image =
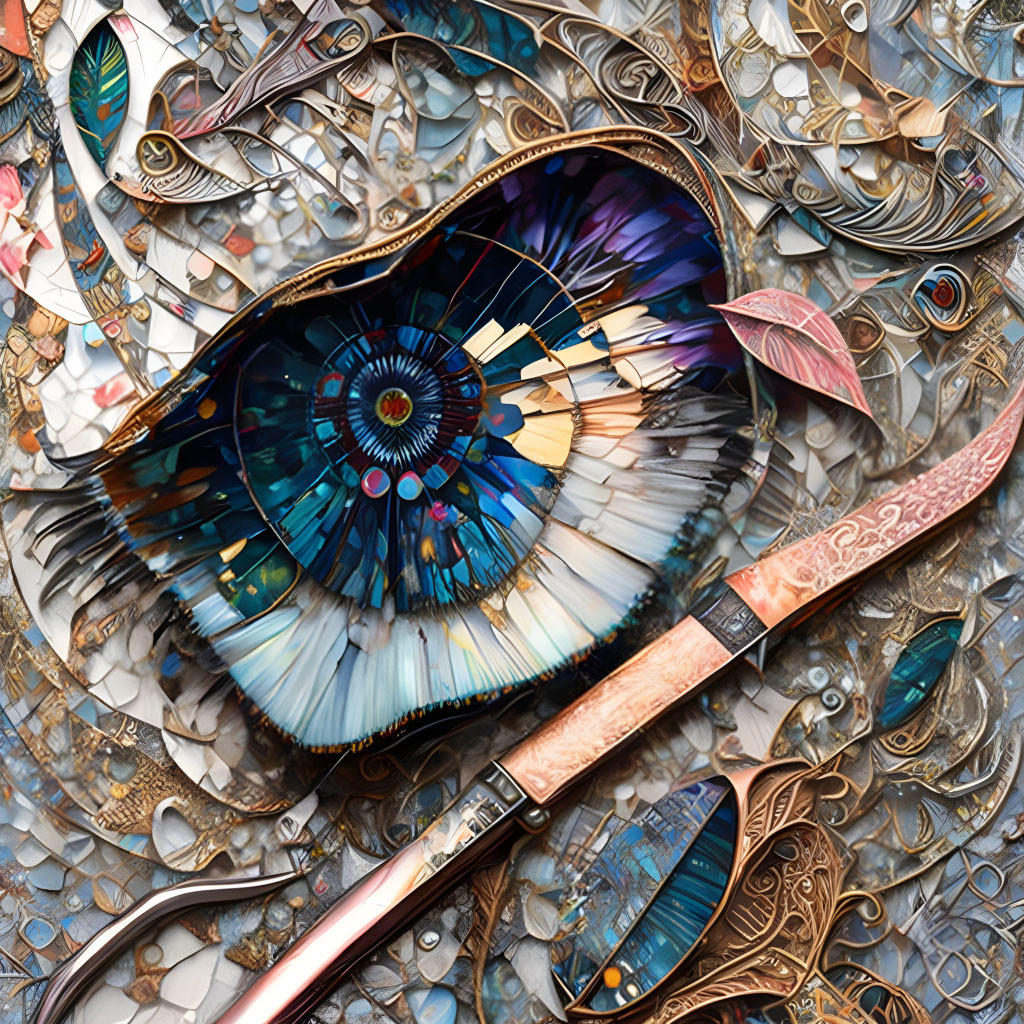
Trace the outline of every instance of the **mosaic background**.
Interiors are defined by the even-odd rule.
[[[211,1021],[349,885],[423,829],[479,769],[679,617],[719,577],[834,520],[969,443],[1003,407],[1020,379],[1024,300],[1024,8],[1010,0],[5,0],[0,6],[0,332],[3,336],[0,1021],[29,1021],[44,979],[94,932],[154,888],[200,874],[212,878],[304,867],[281,893],[180,916],[134,944],[74,1008],[74,1024],[173,1024]],[[316,1024],[524,1024],[564,1016],[564,977],[599,925],[644,905],[676,858],[664,802],[684,787],[770,760],[799,756],[847,780],[844,796],[822,801],[855,903],[814,956],[814,973],[787,1001],[741,1010],[751,1022],[905,1024],[892,1004],[850,994],[864,977],[909,994],[935,1024],[1009,1024],[1024,1017],[1024,461],[1018,456],[972,514],[726,675],[570,793],[546,830],[481,872],[378,952],[311,1015]],[[308,374],[332,420],[330,374],[374,367],[365,337],[401,328],[403,346],[436,373],[406,381],[385,411],[429,469],[400,477],[377,402],[345,441],[365,464],[328,450],[298,447],[284,373]],[[826,312],[842,345],[824,329],[765,332],[739,311],[726,319],[712,307],[762,289],[782,289]],[[415,431],[436,379],[483,407],[478,420],[445,422],[449,462]],[[303,476],[321,451],[340,511]],[[260,359],[232,364],[233,339],[263,339]]]

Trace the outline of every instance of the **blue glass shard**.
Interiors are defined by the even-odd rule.
[[[613,966],[634,939],[648,935],[651,926],[677,933],[676,945],[691,946],[693,929],[703,930],[706,905],[717,905],[716,884],[725,884],[731,866],[736,822],[735,794],[724,778],[701,781],[671,793],[602,838],[597,838],[599,853],[582,850],[574,856],[562,883],[575,898],[576,905],[563,922],[573,938],[557,951],[552,970],[570,993],[580,996],[606,961]],[[702,870],[701,909],[681,904],[675,895],[678,887],[690,888],[686,873],[711,858],[724,863],[724,876],[714,875],[711,891],[704,886],[708,874]],[[608,993],[615,1006],[625,989],[618,994]],[[650,924],[642,923],[653,913]]]
[[[941,619],[931,624],[911,638],[893,666],[876,724],[883,729],[891,729],[905,722],[918,710],[941,676],[957,647],[964,625],[962,619]]]
[[[603,970],[601,980],[587,1003],[588,1008],[598,1011],[611,1011],[635,1001],[667,977],[685,958],[707,926],[726,893],[735,852],[737,832],[737,805],[734,792],[730,789],[723,796],[700,832],[687,848],[679,862],[646,910],[636,921]]]
[[[80,47],[73,60],[69,79],[70,105],[75,122],[89,151],[97,162],[103,166],[126,116],[129,82],[126,56],[122,45],[108,22],[100,22],[90,33]]]

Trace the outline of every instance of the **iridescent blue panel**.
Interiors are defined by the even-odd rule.
[[[127,60],[123,46],[109,24],[101,21],[85,39],[73,59],[68,86],[71,112],[87,148],[96,161],[103,166],[126,116],[129,84]]]
[[[688,954],[710,921],[727,890],[736,845],[737,827],[737,806],[734,792],[730,789],[723,797],[697,837],[686,850],[679,862],[644,914],[638,918],[602,973],[601,980],[586,1005],[598,1011],[612,1011],[636,1000],[666,978]]]
[[[524,425],[520,411],[484,391],[506,382],[508,364],[517,375],[521,361],[543,358],[545,350],[529,335],[510,348],[518,361],[512,366],[499,356],[482,367],[475,365],[455,338],[472,330],[480,315],[472,302],[455,303],[446,315],[445,333],[412,323],[425,315],[433,320],[439,273],[447,280],[469,274],[488,246],[469,239],[400,277],[402,287],[363,304],[363,312],[385,311],[410,321],[389,326],[377,315],[370,326],[359,325],[348,310],[335,310],[274,336],[245,363],[237,381],[238,449],[255,503],[296,560],[318,581],[366,607],[379,607],[388,591],[394,594],[399,610],[445,605],[498,586],[527,554],[558,491],[555,475],[524,457],[504,438]],[[515,321],[534,314],[533,306],[558,300],[557,286],[532,268],[524,275],[522,261],[499,248],[476,274],[483,278],[493,272],[514,284],[502,310]],[[546,337],[552,348],[562,343],[566,324],[578,331],[581,321],[556,318],[557,333]]]
[[[962,619],[941,619],[931,624],[911,638],[899,656],[890,676],[883,700],[882,708],[877,717],[877,724],[884,729],[891,729],[907,721],[920,707],[941,676],[957,647],[963,628]]]
[[[583,862],[577,856],[572,863],[578,874],[562,882],[578,894],[578,904],[565,920],[565,928],[572,931],[572,943],[563,945],[552,969],[571,994],[579,997],[603,963],[650,905],[692,845],[703,827],[731,790],[727,782],[719,778],[700,782],[671,793],[612,832],[594,859]]]

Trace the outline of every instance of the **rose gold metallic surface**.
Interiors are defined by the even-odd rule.
[[[937,466],[871,502],[814,535],[790,545],[762,561],[731,574],[726,581],[769,628],[790,617],[794,612],[872,567],[890,555],[945,522],[981,494],[992,483],[1005,464],[1016,442],[1024,412],[1024,384],[999,416],[977,439]]]
[[[1024,383],[1001,414],[978,438],[941,464],[871,502],[818,533],[730,575],[725,581],[769,629],[871,568],[941,524],[981,494],[994,481],[1013,449],[1024,413]],[[692,693],[739,654],[728,650],[694,619],[689,617],[644,649],[502,758],[501,763],[535,802],[546,804],[589,768],[634,734]]]
[[[303,1019],[355,963],[386,939],[396,927],[423,910],[443,892],[452,887],[503,839],[526,803],[522,793],[500,769],[493,767],[486,776],[476,778],[426,830],[389,860],[370,872],[351,888],[218,1018],[218,1024],[292,1024]]]
[[[423,871],[423,859],[418,843],[412,843],[355,885],[307,932],[220,1017],[219,1024],[264,1024],[293,1018],[285,1016],[294,1005],[297,996],[309,994],[314,1005],[317,994],[323,994],[317,982],[350,964],[338,964],[339,956],[348,951],[352,959],[366,949],[362,941],[381,923],[389,910],[394,910],[419,884]]]
[[[687,617],[562,711],[499,761],[533,800],[544,805],[607,754],[627,740],[632,734],[687,697],[692,691],[731,661],[734,655],[693,618]]]

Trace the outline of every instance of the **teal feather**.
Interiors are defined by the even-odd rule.
[[[76,53],[70,76],[70,103],[73,117],[90,152],[102,167],[126,115],[128,92],[128,72],[126,55],[123,46],[108,23],[102,21],[89,34]]]

